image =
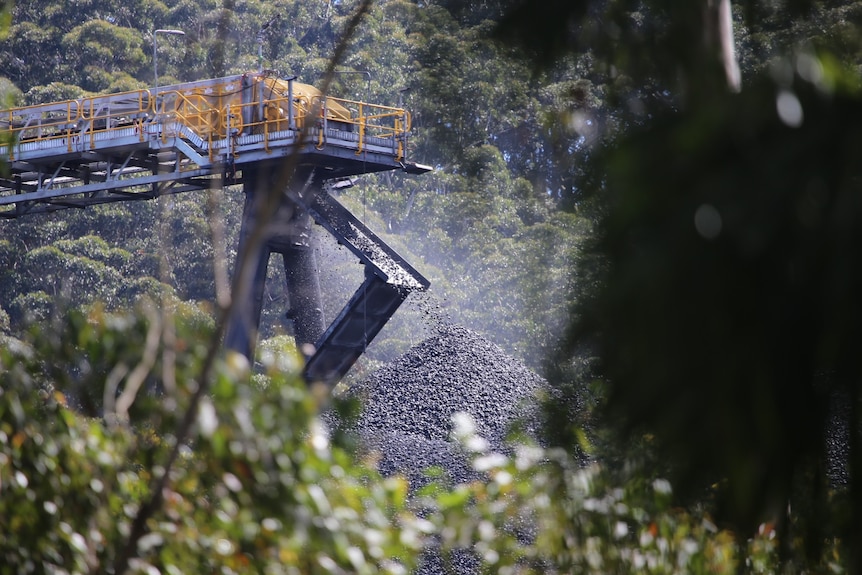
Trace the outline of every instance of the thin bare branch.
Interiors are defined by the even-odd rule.
[[[225,232],[223,220],[219,217],[220,211],[220,205],[215,189],[211,188],[208,192],[207,203],[208,219],[213,250],[215,294],[217,306],[221,310],[227,309],[230,305],[231,300],[230,289],[230,282],[227,267]]]
[[[129,373],[130,369],[124,362],[120,362],[113,367],[107,377],[103,393],[103,406],[104,418],[112,427],[118,423],[115,406],[116,400],[116,394],[120,383],[125,376]]]
[[[135,367],[126,380],[123,390],[117,399],[114,414],[118,422],[124,422],[128,420],[128,411],[135,399],[146,378],[152,370],[158,356],[158,351],[161,337],[163,332],[161,323],[157,314],[148,308],[148,315],[150,323],[141,360]]]
[[[741,88],[741,74],[735,51],[732,14],[730,0],[706,0],[704,7],[704,39],[708,48],[715,50],[725,73],[725,78],[729,89],[733,92],[739,92]]]
[[[228,317],[242,295],[235,292],[229,306],[220,313],[200,374],[200,384],[192,397],[175,433],[175,441],[161,474],[154,476],[151,482],[150,497],[141,506],[132,522],[126,545],[116,559],[113,572],[120,575],[126,572],[130,560],[137,556],[138,541],[147,531],[147,522],[162,506],[165,491],[168,486],[173,467],[179,456],[181,447],[189,438],[197,417],[200,401],[209,388],[216,359],[219,355]],[[373,0],[362,0],[351,18],[339,43],[329,63],[321,90],[325,95],[328,91],[335,67],[344,55],[350,40],[362,19],[370,9]],[[284,190],[291,180],[299,162],[298,148],[287,158],[274,187],[266,195],[266,207],[277,207]],[[275,209],[265,209],[248,241],[244,251],[249,254],[260,245]],[[236,272],[233,290],[242,289],[241,280],[246,271],[241,269]],[[301,142],[307,137],[311,126],[304,125]],[[249,264],[249,257],[239,258],[245,269]]]

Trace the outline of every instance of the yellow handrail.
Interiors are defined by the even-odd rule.
[[[61,140],[65,139],[68,151],[73,151],[73,141],[75,137],[89,136],[92,145],[97,134],[133,127],[140,131],[143,121],[150,109],[150,95],[148,89],[135,91],[63,101],[54,103],[20,107],[2,111],[0,127],[8,130],[16,143]]]
[[[154,93],[145,89],[11,109],[0,111],[0,129],[7,128],[17,143],[65,139],[68,151],[72,152],[76,137],[88,137],[91,146],[95,145],[98,134],[133,127],[143,142],[147,123],[174,121],[187,127],[210,143],[239,134],[263,134],[265,150],[269,151],[269,141],[274,133],[294,129],[303,131],[313,110],[319,107],[321,120],[330,127],[357,134],[357,154],[365,150],[371,137],[392,141],[391,147],[398,158],[404,157],[404,140],[411,129],[411,117],[404,109],[358,101],[295,92],[293,102],[289,101],[286,88],[268,89],[263,102],[241,102],[241,92],[236,89],[236,78],[204,84],[200,82],[175,86],[159,91],[157,103]],[[320,145],[325,145],[327,135],[321,130],[318,135]],[[255,99],[260,92],[254,89]],[[162,138],[170,136],[163,131]],[[295,125],[290,125],[291,115]]]

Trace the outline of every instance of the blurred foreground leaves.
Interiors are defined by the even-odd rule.
[[[573,330],[569,353],[582,345],[593,346],[600,359],[599,371],[609,379],[608,418],[630,435],[651,434],[657,458],[670,466],[674,483],[688,497],[704,498],[715,487],[720,517],[748,534],[764,521],[775,522],[786,548],[796,536],[812,558],[830,536],[857,542],[862,531],[860,510],[858,433],[847,433],[847,455],[828,449],[826,438],[837,427],[858,431],[862,340],[862,208],[859,130],[862,126],[862,101],[858,93],[834,81],[816,58],[809,56],[786,62],[787,73],[751,83],[738,95],[720,95],[689,110],[662,118],[622,142],[605,157],[607,205],[596,253],[606,264],[600,286],[580,309],[582,320]],[[834,501],[833,489],[843,490],[847,481],[852,507]],[[834,417],[836,401],[845,408],[841,418]]]
[[[172,468],[161,508],[150,520],[129,566],[132,572],[400,573],[409,568],[421,541],[420,521],[405,509],[406,485],[402,479],[384,479],[354,463],[344,451],[331,445],[316,415],[317,404],[295,372],[281,371],[273,360],[267,373],[253,384],[245,361],[231,357],[219,365],[211,391],[200,406],[195,435],[181,451],[180,462]],[[32,340],[3,347],[0,354],[0,512],[7,526],[0,544],[0,573],[110,572],[125,544],[133,519],[149,496],[150,479],[164,473],[168,453],[175,440],[171,432],[197,384],[193,373],[206,349],[207,332],[188,311],[175,310],[178,357],[174,390],[160,385],[158,363],[153,361],[129,425],[85,416],[69,408],[85,380],[99,397],[109,375],[122,362],[140,366],[147,347],[145,334],[151,311],[112,316],[95,307],[88,312],[72,312],[53,330],[33,330]],[[44,377],[47,365],[52,373],[64,370],[79,377],[51,380]],[[167,357],[160,348],[159,363]]]

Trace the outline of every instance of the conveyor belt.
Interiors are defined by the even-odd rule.
[[[309,197],[299,199],[319,225],[324,227],[364,263],[366,279],[316,344],[314,354],[309,358],[304,373],[307,381],[333,384],[344,376],[395,312],[411,291],[428,289],[430,282],[424,277],[334,198],[323,190],[318,190]]]

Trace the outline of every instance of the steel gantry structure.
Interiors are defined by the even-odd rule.
[[[8,165],[0,180],[0,218],[11,219],[22,216],[121,201],[147,200],[167,195],[241,183],[246,195],[236,269],[250,270],[239,300],[232,304],[224,345],[249,357],[253,356],[269,259],[272,252],[282,254],[297,345],[306,354],[305,379],[333,384],[350,368],[411,291],[427,289],[429,282],[329,193],[326,184],[366,173],[399,170],[418,175],[431,169],[406,160],[410,116],[404,109],[328,97],[308,85],[266,71],[12,109],[0,112],[1,153]],[[320,292],[314,253],[309,244],[309,230],[312,220],[326,229],[365,264],[365,279],[335,319],[326,327],[320,308]],[[268,224],[255,233],[262,221]]]

